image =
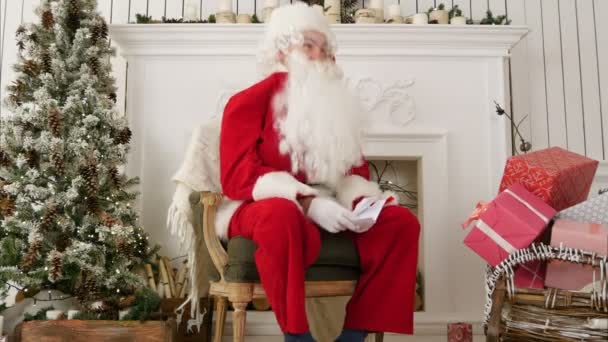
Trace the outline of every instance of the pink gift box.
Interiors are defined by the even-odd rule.
[[[544,289],[545,285],[546,269],[546,264],[541,261],[532,261],[521,265],[514,271],[514,281],[515,287],[520,288],[529,288]]]
[[[565,247],[584,250],[590,252],[595,252],[600,255],[604,255],[608,254],[608,225],[575,222],[567,219],[558,219],[552,227],[551,245],[557,247],[561,244]],[[589,265],[584,265],[555,260],[551,260],[548,264],[545,285],[549,287],[575,291],[581,290],[585,287],[593,282],[593,275],[594,269]],[[600,279],[599,269],[595,268],[596,276],[596,280]]]
[[[472,337],[472,325],[468,323],[448,323],[448,342],[472,342],[473,338]]]
[[[490,264],[496,266],[515,250],[528,247],[543,231],[552,217],[556,214],[555,210],[528,191],[521,184],[514,184],[501,193],[490,203],[481,214],[474,227],[463,242]]]

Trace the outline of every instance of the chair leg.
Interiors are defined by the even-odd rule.
[[[216,297],[216,310],[217,315],[214,334],[213,342],[221,342],[224,334],[224,328],[226,316],[227,302],[227,297]]]
[[[374,341],[377,342],[383,342],[384,334],[384,332],[377,332],[375,333],[375,337]]]
[[[232,304],[234,308],[233,319],[233,342],[244,342],[245,329],[246,321],[246,312],[247,302],[233,302]]]

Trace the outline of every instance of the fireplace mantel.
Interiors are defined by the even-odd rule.
[[[481,322],[484,303],[483,261],[461,243],[464,236],[460,224],[479,200],[489,200],[496,194],[505,159],[510,155],[509,126],[504,117],[494,114],[493,100],[509,107],[507,59],[511,48],[528,32],[525,27],[508,26],[390,25],[334,25],[339,47],[337,60],[344,70],[350,85],[360,94],[372,122],[368,128],[363,152],[371,159],[418,160],[419,215],[423,226],[421,239],[425,277],[426,311],[416,314],[416,334],[433,335],[445,341],[445,322],[457,321]],[[141,207],[143,224],[154,242],[163,242],[164,255],[178,255],[182,252],[164,227],[165,217],[174,189],[170,179],[178,167],[194,126],[221,114],[226,100],[233,94],[259,79],[255,66],[256,45],[263,33],[263,25],[152,24],[148,25],[111,25],[111,39],[118,44],[120,54],[128,59],[127,111],[133,130],[132,151],[127,169],[130,174],[141,176]],[[280,334],[273,317],[261,313],[260,324],[248,327],[248,331],[257,334]]]
[[[508,56],[510,48],[527,33],[527,27],[518,26],[468,25],[464,26],[440,25],[372,24],[368,25],[332,25],[340,44],[339,55],[354,55],[358,56],[375,55],[462,56],[494,57]],[[122,56],[156,56],[213,55],[217,56],[232,55],[255,55],[257,44],[263,33],[264,25],[218,24],[123,24],[111,26],[112,38],[120,45]]]

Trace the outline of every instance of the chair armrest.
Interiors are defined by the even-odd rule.
[[[206,191],[201,193],[201,201],[203,208],[203,236],[210,256],[214,264],[220,275],[222,283],[224,280],[224,268],[228,262],[228,255],[216,233],[215,224],[215,220],[217,209],[222,199],[222,194]]]

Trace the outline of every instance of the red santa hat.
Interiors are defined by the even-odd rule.
[[[320,32],[324,34],[328,43],[327,50],[330,55],[334,55],[336,51],[337,47],[335,35],[331,30],[330,26],[322,11],[301,2],[296,3],[282,6],[274,10],[271,15],[270,19],[266,26],[265,34],[260,46],[259,59],[259,65],[263,74],[266,75],[275,71],[284,70],[284,68],[277,59],[277,55],[279,51],[285,51],[290,45],[301,43],[303,31],[312,30]]]

